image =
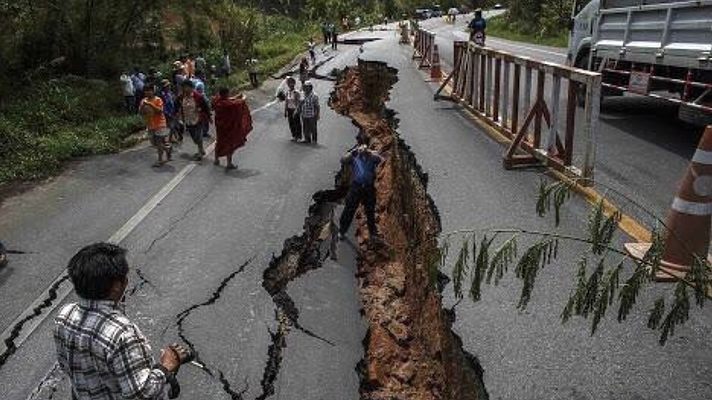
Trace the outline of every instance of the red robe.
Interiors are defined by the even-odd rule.
[[[217,96],[212,99],[212,104],[215,114],[216,140],[215,157],[223,157],[231,154],[246,143],[247,136],[252,130],[252,120],[249,109],[246,102],[241,99],[225,98]]]

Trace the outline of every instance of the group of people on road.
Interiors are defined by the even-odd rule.
[[[321,29],[323,37],[324,44],[328,45],[330,44],[332,49],[335,50],[337,49],[338,39],[338,26],[332,22],[323,22],[321,25]]]
[[[208,80],[214,83],[217,69],[213,65],[206,73],[207,63],[201,53],[196,56],[190,55],[181,57],[172,64],[172,70],[168,78],[164,78],[161,73],[154,68],[149,69],[148,75],[142,73],[137,66],[131,74],[125,73],[120,76],[127,112],[137,112],[143,116],[150,141],[157,152],[157,161],[152,165],[158,168],[172,160],[173,145],[180,145],[183,141],[184,134],[188,134],[197,148],[193,156],[194,161],[201,161],[206,154],[204,140],[210,138],[210,126],[214,121],[216,129],[216,165],[219,157],[227,157],[227,169],[237,168],[232,159],[233,152],[243,145],[252,128],[249,110],[243,96],[231,96],[229,90],[222,87],[214,97],[209,97]],[[225,51],[220,74],[231,74],[231,68],[229,56]]]

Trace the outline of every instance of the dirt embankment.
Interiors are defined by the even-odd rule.
[[[383,154],[386,160],[377,177],[377,218],[379,230],[388,243],[388,247],[378,248],[368,244],[364,215],[358,213],[356,234],[360,249],[358,273],[365,317],[370,328],[364,342],[365,354],[360,366],[362,399],[407,399],[411,400],[440,399],[482,400],[488,397],[482,381],[482,370],[477,359],[463,350],[461,341],[451,330],[454,313],[442,307],[438,274],[431,267],[438,256],[437,237],[441,229],[437,210],[427,192],[427,175],[423,173],[410,149],[395,132],[397,122],[384,105],[391,87],[396,81],[396,71],[381,63],[360,61],[358,66],[346,70],[331,99],[331,107],[352,119],[371,140],[372,147]]]

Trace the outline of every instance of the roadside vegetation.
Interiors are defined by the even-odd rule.
[[[568,46],[568,30],[564,29],[556,32],[545,34],[541,32],[536,33],[520,28],[518,24],[509,21],[507,13],[493,17],[487,20],[487,35],[513,41],[563,48]]]
[[[487,30],[489,35],[511,40],[558,47],[566,47],[568,43],[568,29],[571,17],[572,5],[571,0],[512,0],[503,3],[507,9],[506,13],[488,20]]]

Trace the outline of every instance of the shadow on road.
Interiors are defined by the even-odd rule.
[[[703,129],[685,123],[677,119],[677,106],[661,100],[646,98],[628,97],[606,98],[602,104],[600,118],[602,122],[609,124],[626,133],[644,140],[682,157],[689,159],[695,150]]]

